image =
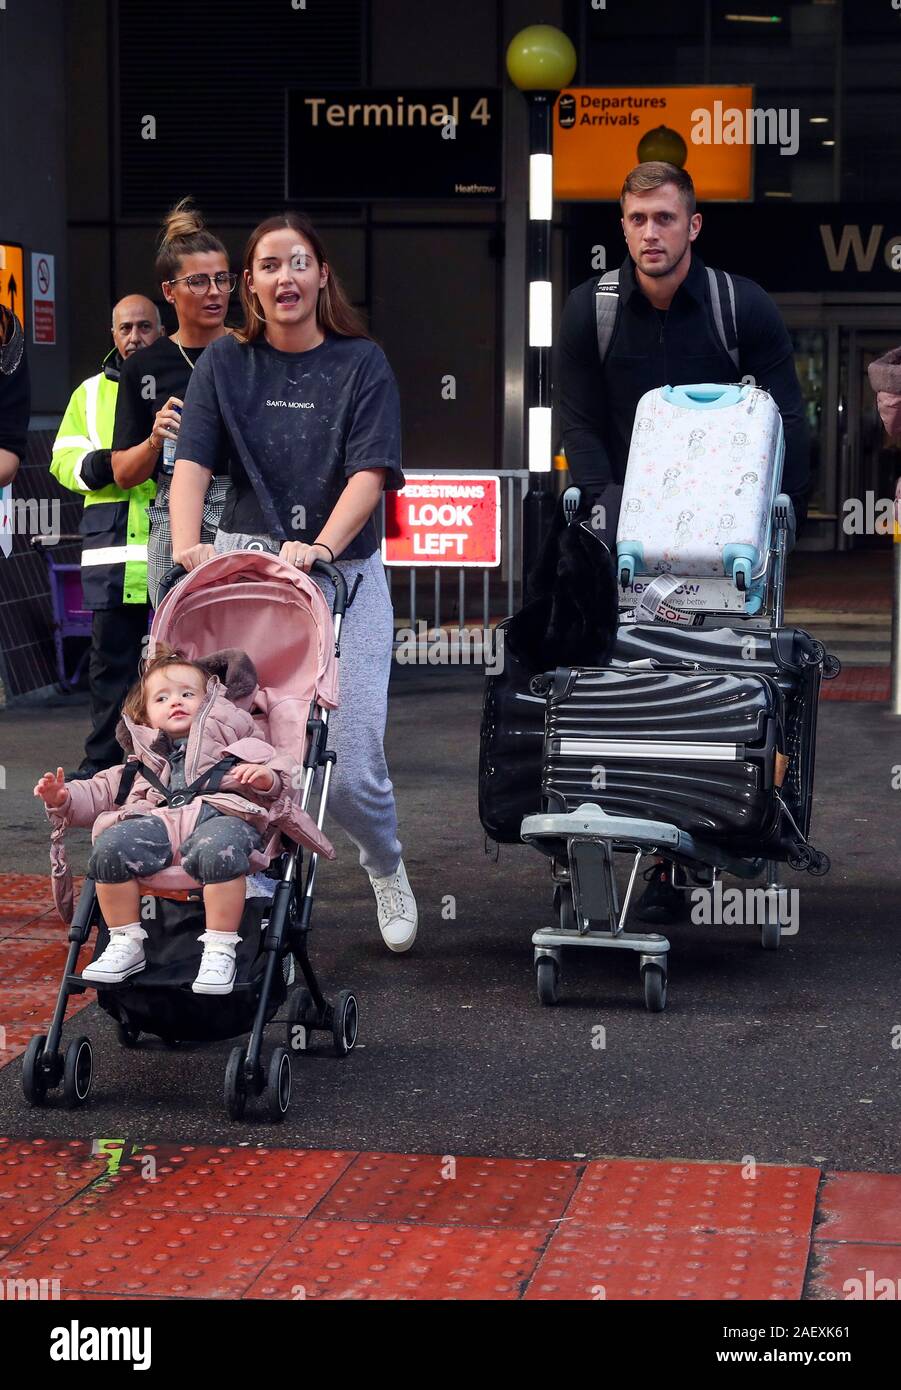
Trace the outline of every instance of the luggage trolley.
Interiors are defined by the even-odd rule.
[[[538,999],[544,1006],[558,1002],[563,949],[575,946],[637,951],[646,1007],[656,1013],[666,1007],[669,941],[661,933],[626,930],[640,859],[651,852],[671,861],[672,885],[687,892],[700,888],[713,890],[719,876],[726,872],[746,881],[766,875],[761,940],[764,949],[776,949],[781,937],[779,894],[782,862],[817,875],[828,872],[830,860],[807,841],[812,790],[817,695],[821,678],[837,676],[841,664],[807,633],[783,629],[786,560],[794,521],[790,498],[780,492],[773,501],[766,545],[751,577],[743,564],[731,577],[737,600],[725,614],[712,605],[689,614],[677,609],[648,629],[622,621],[612,664],[596,675],[628,671],[734,673],[740,664],[736,646],[756,632],[774,649],[792,652],[784,667],[805,689],[794,698],[795,710],[782,733],[786,747],[783,769],[795,758],[794,799],[788,796],[774,773],[775,824],[759,846],[732,846],[688,831],[665,819],[606,810],[604,790],[565,809],[554,809],[548,773],[554,742],[549,725],[545,735],[543,791],[546,810],[523,817],[520,838],[550,858],[558,925],[539,928],[532,937]],[[549,710],[556,699],[565,698],[575,672],[565,668],[533,678],[532,693],[546,697]],[[614,868],[615,853],[631,853],[631,870],[621,903]],[[703,652],[722,636],[726,647],[715,661],[708,661]],[[662,601],[677,585],[664,578],[650,604]],[[630,661],[616,655],[656,649],[660,653]],[[764,752],[771,770],[778,750],[771,738]],[[723,580],[709,585],[715,603],[722,602]],[[634,567],[619,576],[623,587],[632,586]],[[686,869],[687,884],[676,882],[676,865]],[[703,603],[703,580],[696,587]],[[718,626],[705,626],[714,617]]]

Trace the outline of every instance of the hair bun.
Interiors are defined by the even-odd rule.
[[[161,236],[161,246],[179,239],[192,236],[204,230],[205,224],[200,212],[192,203],[190,196],[180,200],[165,217]]]

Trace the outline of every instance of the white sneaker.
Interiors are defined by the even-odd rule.
[[[120,983],[133,974],[143,970],[146,964],[143,941],[147,933],[141,928],[128,927],[110,930],[110,942],[100,956],[82,971],[82,979],[91,983],[114,984]]]
[[[402,859],[393,874],[380,878],[369,876],[376,898],[380,931],[387,946],[394,952],[405,952],[412,947],[417,933],[418,913],[416,902],[409,883]]]
[[[237,934],[221,932],[205,932],[197,939],[205,944],[198,975],[192,985],[192,991],[196,993],[219,995],[232,992],[236,971],[236,947],[238,939]]]

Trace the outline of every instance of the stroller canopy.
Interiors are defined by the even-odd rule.
[[[318,585],[303,572],[266,552],[236,551],[211,558],[192,571],[165,596],[155,614],[150,635],[149,656],[161,642],[170,645],[196,661],[226,648],[239,649],[249,656],[257,672],[259,686],[253,712],[268,715],[281,701],[312,701],[332,710],[338,705],[338,672],[333,625],[329,606]]]

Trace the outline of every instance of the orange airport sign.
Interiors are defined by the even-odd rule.
[[[638,163],[656,159],[679,164],[692,176],[700,200],[744,201],[752,198],[752,143],[730,143],[745,122],[737,120],[753,107],[753,86],[687,86],[642,88],[569,88],[562,92],[555,106],[554,155],[554,196],[560,200],[618,200],[625,177]]]
[[[0,302],[13,310],[25,330],[25,323],[24,255],[22,247],[16,244],[0,243]]]

